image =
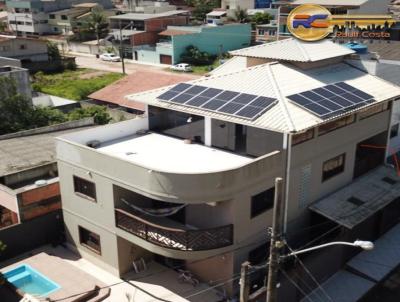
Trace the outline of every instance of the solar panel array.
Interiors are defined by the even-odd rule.
[[[196,85],[181,83],[157,97],[162,100],[173,103],[207,110],[219,113],[227,114],[242,118],[252,119],[253,120],[271,108],[277,103],[276,99],[249,94],[236,92],[227,90],[223,90]]]
[[[340,82],[312,90],[288,96],[287,98],[297,105],[323,119],[338,115],[346,112],[375,102],[375,99],[370,95],[350,85],[343,82]]]

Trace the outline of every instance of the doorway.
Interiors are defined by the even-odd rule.
[[[247,127],[243,125],[239,124],[235,124],[235,151],[239,153],[246,153],[247,149],[246,151],[247,130]]]
[[[363,175],[381,165],[384,163],[386,149],[387,137],[387,132],[383,132],[379,134],[361,142],[357,144],[356,155],[355,159],[354,172],[354,179]]]

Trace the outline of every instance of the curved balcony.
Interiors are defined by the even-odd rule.
[[[116,225],[117,227],[158,246],[171,249],[185,251],[202,251],[216,249],[226,247],[233,244],[233,224],[213,228],[197,230],[198,229],[181,228],[177,228],[162,226],[146,220],[142,218],[121,209],[115,209],[116,221]]]

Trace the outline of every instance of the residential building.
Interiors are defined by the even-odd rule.
[[[130,101],[125,98],[126,96],[131,94],[175,84],[196,78],[196,76],[185,74],[173,74],[164,72],[152,71],[144,71],[136,72],[125,77],[116,82],[97,91],[88,96],[94,102],[99,105],[105,105],[112,108],[115,108],[132,113],[143,114],[145,110],[145,105],[141,103]]]
[[[11,36],[0,36],[0,56],[5,57],[21,60],[22,63],[48,61],[48,52],[47,45],[46,41],[32,38],[28,38]]]
[[[251,28],[250,24],[238,24],[226,24],[222,26],[211,26],[207,25],[197,26],[169,26],[166,30],[159,33],[160,41],[154,45],[144,45],[133,48],[133,58],[138,61],[166,64],[175,64],[181,62],[181,57],[189,46],[197,47],[201,51],[206,52],[212,55],[216,56],[224,54],[225,52],[249,46],[251,41]]]
[[[29,72],[27,69],[10,65],[2,65],[4,66],[0,66],[0,77],[8,77],[13,79],[15,83],[18,94],[19,93],[23,95],[30,100],[32,99],[32,92],[30,82]]]
[[[289,244],[296,248],[318,238],[334,225],[337,237],[375,239],[398,219],[388,217],[395,205],[399,179],[392,168],[384,166],[386,147],[365,150],[366,146],[385,146],[390,138],[390,119],[394,102],[400,99],[400,87],[369,74],[346,63],[344,59],[355,51],[328,41],[310,43],[288,39],[232,52],[237,70],[228,62],[216,73],[188,82],[131,95],[127,99],[145,104],[147,113],[137,119],[58,137],[57,154],[64,216],[69,246],[87,259],[117,275],[122,275],[131,270],[133,261],[155,261],[167,266],[189,270],[204,282],[215,280],[229,280],[239,272],[241,263],[248,260],[253,264],[262,263],[268,255],[268,236],[267,227],[271,225],[275,177],[286,179],[283,201],[287,206],[284,226]],[[337,248],[334,258],[312,258],[319,268],[318,279],[325,279],[342,267],[352,254],[342,248]],[[282,281],[280,291],[285,296],[282,301],[299,301],[302,294]],[[225,288],[231,295],[237,289],[236,284],[226,284]],[[371,220],[382,227],[371,233]],[[387,185],[393,176],[396,190]],[[379,193],[389,192],[384,199]]]
[[[0,228],[8,225],[25,222],[35,218],[60,209],[61,207],[61,200],[56,160],[55,137],[62,134],[69,133],[77,130],[71,129],[93,125],[93,119],[70,122],[66,124],[46,127],[0,136],[0,153],[2,159],[0,165]]]
[[[97,3],[81,3],[72,6],[71,8],[60,10],[49,13],[49,19],[48,23],[50,27],[51,32],[55,34],[72,34],[79,27],[83,25],[88,22],[90,17],[93,10],[99,9],[103,10],[102,6]],[[115,11],[108,10],[103,13],[110,16],[115,14]]]
[[[177,10],[177,6],[176,5],[172,5],[168,2],[160,1],[138,1],[137,3],[129,0],[130,1],[124,1],[121,11],[126,12],[135,13],[154,14]]]
[[[122,39],[124,44],[125,56],[132,59],[132,47],[155,44],[159,39],[158,34],[162,31],[166,29],[168,25],[187,25],[189,20],[188,11],[178,10],[174,11],[170,11],[156,14],[130,13],[109,17],[111,32],[115,40],[119,41]]]
[[[71,8],[72,4],[87,3],[97,3],[107,9],[112,7],[111,1],[107,0],[96,1],[90,0],[70,0],[66,1],[56,0],[49,1],[41,0],[25,0],[21,1],[17,0],[7,0],[6,3],[8,13],[8,21],[10,29],[18,35],[40,35],[53,33],[49,24],[49,13],[65,9]]]

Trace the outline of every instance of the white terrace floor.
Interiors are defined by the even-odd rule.
[[[0,263],[0,271],[4,272],[22,263],[27,263],[60,285],[63,288],[52,294],[51,297],[63,302],[68,302],[64,295],[75,295],[86,289],[91,289],[95,283],[100,286],[111,285],[111,296],[103,301],[110,302],[128,302],[126,295],[128,292],[134,298],[133,302],[216,302],[221,300],[221,296],[217,294],[216,290],[212,289],[204,291],[210,287],[206,284],[201,284],[196,287],[188,284],[182,284],[177,281],[177,273],[174,271],[154,262],[150,264],[149,269],[141,274],[129,274],[129,282],[120,279],[80,257],[71,251],[60,246],[54,248],[50,246],[43,246],[43,247],[5,262]]]

